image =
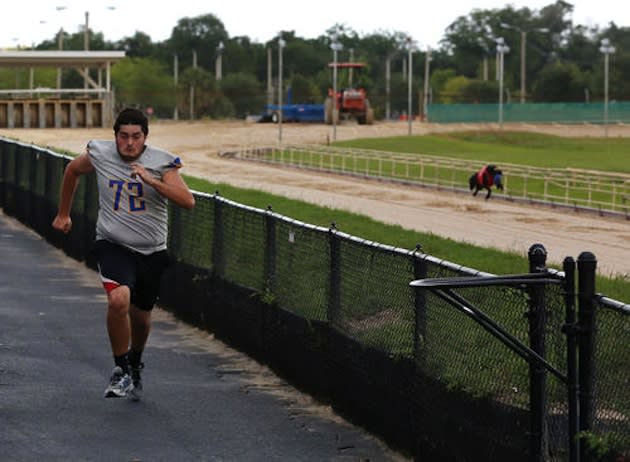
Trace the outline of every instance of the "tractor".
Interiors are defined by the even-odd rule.
[[[346,87],[338,88],[335,96],[335,89],[329,89],[328,96],[325,102],[324,109],[324,113],[325,123],[329,125],[344,120],[354,118],[360,125],[367,124],[372,124],[374,119],[374,112],[370,105],[366,92],[363,88],[353,88],[351,78],[352,70],[366,67],[366,63],[340,62],[335,63],[329,63],[329,68],[347,69],[349,77],[348,80],[350,86]]]

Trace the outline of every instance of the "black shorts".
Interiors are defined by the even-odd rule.
[[[167,250],[160,251],[147,255],[140,254],[125,247],[106,240],[97,240],[93,245],[92,251],[96,259],[103,286],[107,292],[120,285],[129,286],[131,293],[131,303],[140,309],[148,311],[152,309],[159,295],[161,278],[170,261]]]

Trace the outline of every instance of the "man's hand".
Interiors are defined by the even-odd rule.
[[[136,162],[130,164],[132,170],[131,177],[134,178],[140,177],[145,184],[152,186],[156,179],[148,172],[146,170],[143,165]]]
[[[52,223],[52,227],[56,230],[61,232],[65,234],[69,233],[72,227],[72,221],[70,216],[63,216],[57,215],[54,219]]]

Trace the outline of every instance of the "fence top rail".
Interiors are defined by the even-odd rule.
[[[69,155],[59,153],[48,148],[42,147],[32,144],[13,139],[0,135],[0,141],[17,145],[21,147],[28,148],[48,154],[54,157],[60,158],[68,160],[72,160],[72,157],[68,156]]]
[[[446,165],[469,169],[478,167],[482,165],[495,162],[494,161],[474,159],[462,159],[419,153],[405,153],[357,148],[348,148],[319,145],[289,145],[282,149],[286,151],[323,153],[333,155],[364,156],[368,158],[375,158],[385,160],[393,160],[413,162],[431,162],[437,165]],[[501,167],[504,173],[508,171],[513,174],[532,175],[544,178],[560,177],[566,180],[568,172],[571,179],[575,181],[582,178],[586,181],[592,182],[604,177],[609,181],[618,181],[625,184],[630,180],[630,174],[626,173],[574,168],[546,168],[501,162]],[[272,151],[278,148],[267,148]]]
[[[531,273],[495,276],[467,277],[431,278],[420,279],[410,282],[409,286],[420,288],[459,288],[470,287],[493,286],[508,286],[535,285],[562,284],[562,280],[556,277],[550,277],[554,275],[545,271],[540,273]]]
[[[495,276],[491,273],[487,273],[442,259],[421,252],[419,246],[411,250],[379,243],[354,236],[331,228],[330,231],[339,237],[344,239],[377,249],[399,254],[404,255],[409,255],[424,260],[441,267],[449,269],[462,274],[466,274],[470,276]]]
[[[626,315],[630,316],[630,304],[619,301],[605,296],[598,293],[597,298],[599,303],[602,307],[614,310]]]
[[[214,194],[197,191],[193,191],[194,195],[219,202],[221,202],[234,207],[261,215],[268,215],[296,226],[322,231],[328,231],[328,229],[323,227],[310,224],[276,213],[269,209],[266,210],[251,206],[239,203],[221,196],[217,191]]]
[[[618,179],[622,179],[626,182],[630,181],[630,174],[621,172],[612,172],[597,170],[584,169],[570,168],[568,166],[565,170],[569,172],[575,172],[581,175],[586,175],[609,176]]]

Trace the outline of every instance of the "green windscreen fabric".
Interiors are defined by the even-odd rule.
[[[503,104],[503,122],[560,123],[604,123],[606,119],[606,108],[603,102],[593,103],[512,103]],[[479,103],[477,104],[430,104],[428,112],[428,121],[435,123],[494,123],[499,122],[499,104],[493,103]],[[630,123],[630,102],[609,102],[608,107],[608,123]]]

